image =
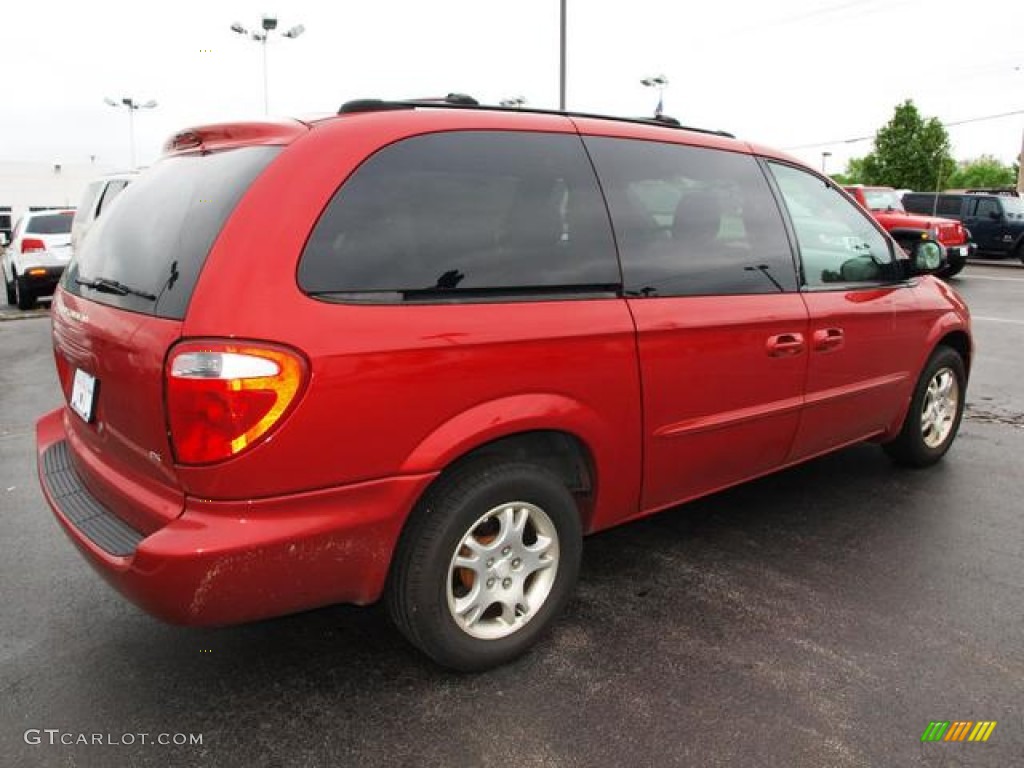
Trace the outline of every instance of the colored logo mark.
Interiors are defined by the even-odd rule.
[[[997,725],[997,721],[931,721],[921,736],[921,742],[961,742],[965,741],[976,742],[984,742],[988,740]]]

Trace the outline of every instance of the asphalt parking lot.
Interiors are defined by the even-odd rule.
[[[0,505],[4,527],[0,574],[0,764],[13,766],[320,765],[353,766],[1018,766],[1024,751],[1024,489],[1019,468],[1024,449],[1024,267],[971,265],[955,284],[972,307],[978,348],[961,435],[945,461],[929,471],[896,470],[876,447],[860,446],[587,540],[578,594],[550,637],[525,659],[492,673],[466,677],[439,670],[408,646],[376,608],[338,607],[242,627],[196,631],[162,625],[128,604],[98,579],[59,531],[37,490],[33,421],[61,401],[50,355],[46,311],[0,324]],[[998,722],[987,743],[921,743],[921,734],[932,720]],[[156,740],[198,735],[202,744],[158,744]]]

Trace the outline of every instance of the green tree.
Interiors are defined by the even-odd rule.
[[[844,172],[831,175],[833,180],[840,185],[847,185],[865,183],[864,158],[851,158],[848,162]]]
[[[956,167],[951,155],[948,134],[937,118],[923,119],[913,101],[907,100],[895,108],[893,118],[875,134],[874,150],[863,159],[863,183],[926,191],[940,190],[948,186],[947,181]]]
[[[1015,186],[1017,179],[1015,167],[1005,165],[996,158],[990,155],[983,155],[977,158],[961,162],[948,180],[946,187],[959,189],[976,188],[986,188]]]

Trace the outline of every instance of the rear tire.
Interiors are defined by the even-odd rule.
[[[6,271],[4,274],[4,281],[6,292],[6,296],[7,304],[11,306],[15,306],[17,302],[17,298],[14,284],[7,280]]]
[[[393,621],[408,640],[441,665],[467,673],[497,667],[525,653],[548,628],[570,597],[578,576],[582,547],[582,529],[575,500],[557,475],[545,468],[522,462],[490,461],[469,463],[438,482],[417,505],[400,538],[387,590],[387,609]]]
[[[31,309],[35,306],[36,300],[35,293],[27,285],[27,281],[22,277],[15,277],[15,294],[17,307],[21,310],[27,310]]]
[[[939,345],[925,366],[918,381],[900,434],[892,441],[882,446],[895,463],[905,466],[921,468],[932,465],[943,457],[954,441],[963,415],[966,389],[966,374],[964,362],[958,352],[944,345]]]

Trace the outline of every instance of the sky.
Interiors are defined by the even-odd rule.
[[[104,97],[158,101],[157,108],[135,113],[136,154],[140,165],[155,161],[167,136],[187,126],[263,117],[262,46],[229,30],[233,21],[258,28],[265,13],[277,14],[281,31],[302,23],[306,32],[297,39],[273,38],[267,48],[270,115],[303,117],[334,112],[345,100],[364,97],[407,98],[466,92],[486,103],[519,96],[537,108],[558,108],[559,0],[398,0],[251,2],[239,0],[89,0],[11,0],[3,4],[0,58],[4,97],[0,104],[0,162],[96,162],[110,168],[130,164],[128,111],[107,106]],[[1024,0],[1002,0],[974,5],[958,0],[735,0],[720,2],[675,0],[567,0],[567,107],[571,110],[638,116],[652,113],[659,94],[639,81],[653,75],[665,75],[664,112],[689,125],[727,130],[744,139],[784,150],[832,173],[871,150],[870,141],[847,141],[872,136],[904,99],[913,99],[923,114],[950,123],[1014,112],[1019,114],[948,127],[955,157],[962,160],[988,154],[1010,163],[1020,154],[1024,129]]]

